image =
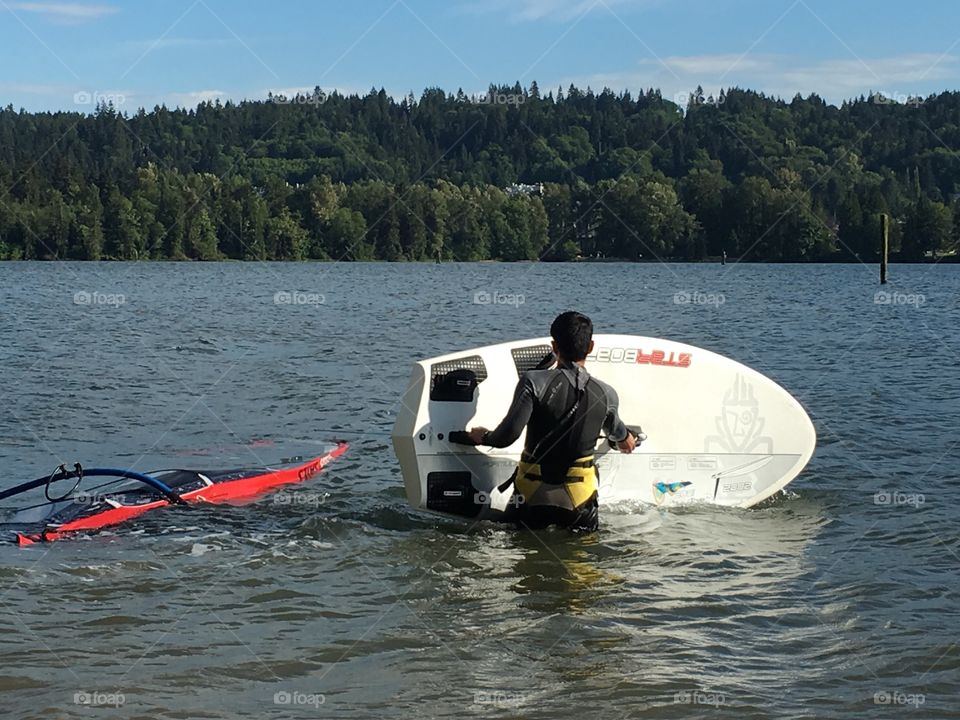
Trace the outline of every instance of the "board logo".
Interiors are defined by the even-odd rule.
[[[328,462],[327,458],[322,458],[302,468],[298,472],[298,480],[301,481],[311,478],[320,472],[327,463]]]
[[[653,484],[653,494],[656,505],[661,505],[666,497],[675,495],[682,490],[693,484],[690,482],[676,482],[670,483],[662,482],[658,482]]]
[[[590,362],[617,364],[615,363],[650,365],[668,367],[689,368],[692,363],[692,353],[679,353],[656,350],[646,353],[641,349],[635,348],[597,348],[586,358]]]
[[[726,484],[722,484],[720,490],[725,494],[732,494],[752,492],[753,490],[753,482],[749,480],[742,480],[740,481],[734,481]]]
[[[760,415],[759,401],[756,399],[752,385],[738,375],[732,386],[724,395],[720,415],[714,418],[718,434],[705,438],[705,452],[723,451],[733,453],[756,453],[773,454],[773,439],[762,434],[766,422]]]

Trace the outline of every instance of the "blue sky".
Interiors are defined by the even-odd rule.
[[[95,98],[113,97],[125,112],[157,104],[194,105],[201,99],[260,99],[269,93],[308,88],[363,92],[376,85],[397,96],[431,87],[482,93],[490,83],[538,82],[543,90],[573,84],[634,90],[654,86],[671,98],[685,95],[699,83],[709,92],[735,84],[787,97],[816,91],[832,102],[877,90],[901,98],[960,87],[960,3],[834,0],[338,0],[0,0],[0,104],[35,110],[88,109]]]

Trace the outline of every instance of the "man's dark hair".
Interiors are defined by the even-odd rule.
[[[559,352],[563,359],[573,362],[579,362],[586,358],[593,334],[593,326],[590,318],[578,312],[568,311],[558,316],[551,325],[551,336],[556,341]]]

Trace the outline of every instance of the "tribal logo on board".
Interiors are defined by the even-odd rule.
[[[753,386],[738,375],[730,389],[725,393],[721,408],[721,414],[714,419],[718,433],[705,439],[705,452],[723,451],[742,454],[758,453],[773,454],[773,439],[762,434],[766,422],[760,415],[759,403],[754,394]]]

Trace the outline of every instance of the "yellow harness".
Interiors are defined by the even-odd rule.
[[[557,491],[562,489],[568,498],[573,510],[577,509],[592,498],[598,490],[598,476],[593,454],[578,459],[566,470],[563,483],[549,483],[542,480],[541,464],[527,462],[523,460],[519,462],[515,482],[517,491],[524,499],[524,505],[557,505]]]

